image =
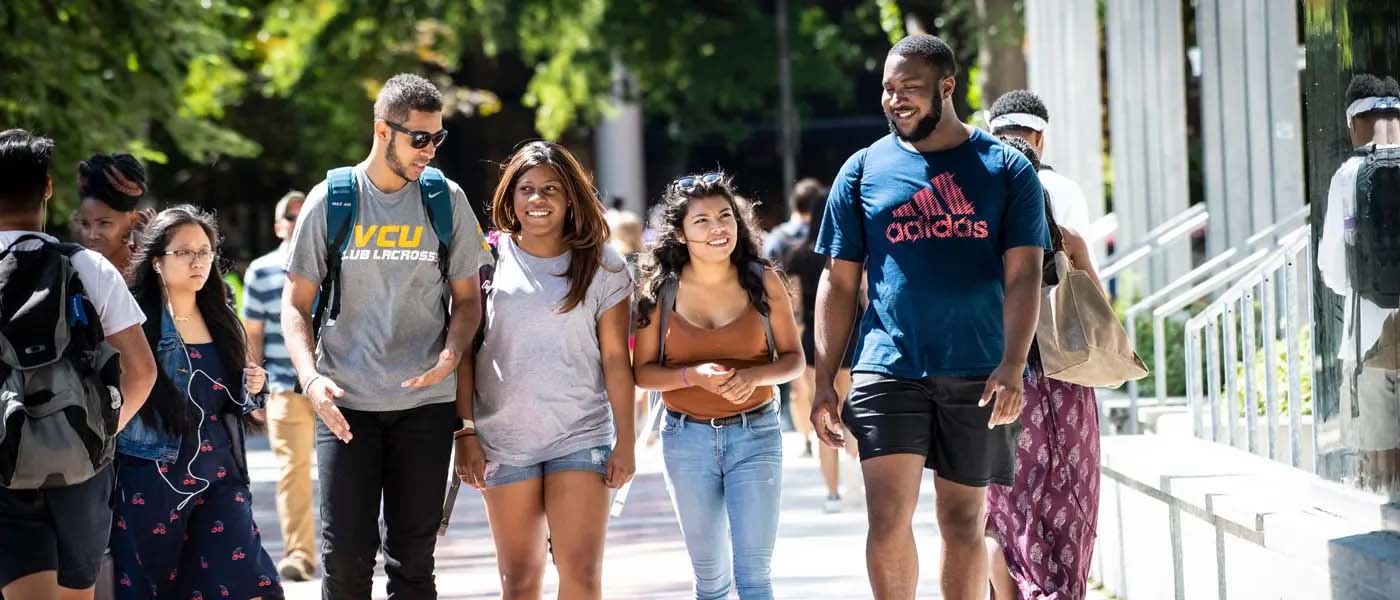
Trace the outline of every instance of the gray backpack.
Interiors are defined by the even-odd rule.
[[[0,487],[11,489],[47,489],[85,482],[113,461],[118,412],[121,405],[118,353],[105,342],[100,320],[71,261],[82,248],[75,245],[54,243],[29,234],[0,252]]]

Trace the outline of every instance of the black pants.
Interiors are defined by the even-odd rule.
[[[353,437],[350,443],[342,443],[318,420],[316,444],[323,530],[323,600],[364,600],[370,598],[374,567],[381,544],[379,524],[381,497],[386,536],[383,541],[389,597],[396,600],[435,599],[434,554],[437,529],[441,518],[452,445],[452,433],[460,423],[453,403],[439,403],[401,411],[371,412],[342,409]]]

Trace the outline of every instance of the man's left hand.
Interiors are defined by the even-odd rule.
[[[459,360],[455,353],[449,349],[444,349],[440,354],[436,365],[421,375],[402,382],[401,387],[406,388],[420,388],[433,386],[441,382],[448,376],[452,374],[457,368]]]
[[[990,403],[995,403],[988,424],[988,429],[1018,421],[1023,404],[1023,394],[1025,363],[1017,364],[1002,362],[987,379],[986,386],[979,402],[979,407],[986,406]]]

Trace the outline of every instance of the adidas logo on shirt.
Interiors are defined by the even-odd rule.
[[[913,195],[911,199],[894,210],[892,214],[894,220],[886,229],[886,237],[893,244],[929,239],[967,238],[984,239],[989,236],[987,221],[976,219],[976,207],[964,194],[955,181],[952,173],[943,173],[931,180],[929,185]]]

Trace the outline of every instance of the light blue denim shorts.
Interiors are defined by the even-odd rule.
[[[491,462],[487,462],[484,474],[486,487],[497,487],[541,477],[547,474],[566,471],[580,471],[593,472],[606,476],[608,463],[611,453],[611,446],[602,445],[577,451],[563,456],[526,466],[517,466]]]

